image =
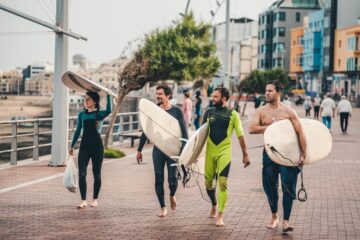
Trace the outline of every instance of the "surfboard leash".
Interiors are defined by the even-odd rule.
[[[290,161],[293,166],[298,168],[300,172],[301,176],[301,187],[297,194],[297,196],[293,196],[289,190],[288,189],[282,181],[282,184],[286,190],[294,199],[298,199],[301,202],[305,202],[307,199],[307,194],[306,190],[304,186],[303,179],[303,168],[296,164],[290,159],[282,155],[274,146],[268,145],[270,150],[274,153],[275,153],[279,154],[282,158],[287,160]],[[301,196],[302,195],[304,196]]]

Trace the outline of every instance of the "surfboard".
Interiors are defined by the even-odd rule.
[[[271,160],[281,165],[288,166],[294,166],[292,162],[296,163],[299,160],[300,152],[297,135],[290,120],[287,119],[278,121],[270,125],[264,132],[264,139],[265,149]],[[319,121],[310,119],[300,119],[306,139],[307,145],[307,155],[304,164],[311,164],[324,158],[330,153],[332,146],[332,138],[330,133],[326,126]],[[271,150],[275,148],[279,153]],[[283,157],[285,157],[291,160],[288,160]]]
[[[195,133],[190,137],[188,141],[184,147],[179,159],[180,164],[182,164],[187,168],[189,168],[196,172],[200,173],[200,174],[204,175],[206,146],[206,142],[208,134],[208,125],[206,122],[205,124],[195,131]]]
[[[175,156],[179,156],[182,144],[180,139],[182,136],[179,121],[171,115],[161,108],[154,103],[144,98],[139,100],[139,119],[142,129],[147,137],[151,142],[165,154],[170,157]]]
[[[116,98],[118,96],[109,89],[95,82],[77,74],[71,71],[67,71],[62,75],[61,79],[64,85],[73,90],[80,92],[85,92],[89,91],[98,92],[100,96],[101,95],[104,95],[109,94]]]

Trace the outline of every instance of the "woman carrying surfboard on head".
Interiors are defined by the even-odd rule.
[[[87,169],[90,157],[92,161],[92,167],[94,179],[94,183],[93,200],[90,207],[97,207],[98,203],[97,201],[101,185],[101,169],[103,160],[104,148],[100,133],[103,119],[111,113],[112,109],[110,95],[107,95],[107,101],[106,110],[100,110],[100,104],[99,106],[100,97],[98,93],[90,91],[86,93],[84,101],[85,103],[85,110],[79,113],[77,121],[77,127],[72,142],[69,154],[73,155],[75,145],[77,140],[82,132],[80,147],[78,158],[79,176],[79,185],[82,202],[77,206],[80,209],[87,207],[86,197],[87,185],[86,181]]]
[[[178,185],[177,172],[177,168],[170,165],[177,163],[164,153],[165,151],[164,145],[171,143],[170,139],[166,143],[159,135],[158,138],[153,138],[154,146],[152,156],[155,175],[155,191],[161,208],[158,217],[165,217],[167,214],[167,210],[164,197],[164,167],[167,166],[168,177],[168,181],[170,192],[170,205],[172,210],[175,211],[176,207],[176,200],[175,195]],[[156,97],[159,107],[171,115],[165,114],[162,120],[170,118],[174,118],[177,119],[179,125],[175,126],[180,129],[182,139],[188,139],[187,129],[183,113],[180,109],[172,105],[170,101],[172,96],[171,88],[165,84],[161,84],[156,87]],[[144,133],[140,139],[137,155],[137,160],[139,164],[142,162],[142,156],[141,152],[146,141],[148,140]],[[165,130],[172,126],[157,123],[158,125],[151,127],[151,132],[149,129],[149,134],[158,134],[161,130]],[[147,131],[146,126],[142,126],[145,133]],[[157,109],[153,109],[153,111],[158,110],[158,107],[154,106]],[[147,119],[153,123],[155,122],[153,120]],[[161,145],[164,150],[160,151]],[[179,143],[179,152],[181,147]],[[158,114],[161,116],[162,111]],[[180,141],[177,137],[175,140]]]
[[[204,115],[203,124],[208,123],[209,127],[207,140],[205,166],[205,183],[207,192],[212,204],[209,218],[216,218],[216,226],[224,226],[223,215],[227,200],[227,183],[228,175],[230,170],[231,158],[232,132],[235,130],[243,155],[243,163],[245,168],[250,164],[243,130],[239,116],[237,112],[228,108],[227,106],[227,102],[230,96],[229,90],[223,87],[219,87],[214,90],[212,97],[213,107],[206,111]],[[218,182],[218,202],[215,196],[215,189],[214,180]],[[218,209],[218,214],[216,214],[216,206]]]
[[[293,231],[293,227],[289,226],[289,222],[293,201],[296,197],[296,190],[297,176],[299,172],[299,168],[280,165],[271,160],[265,150],[263,152],[263,168],[262,173],[263,183],[263,187],[268,199],[272,214],[272,218],[268,228],[272,229],[276,228],[279,222],[279,218],[277,214],[278,208],[278,179],[280,174],[282,184],[284,219],[282,223],[283,227],[283,232]],[[280,101],[283,87],[278,80],[268,81],[265,92],[266,104],[256,110],[249,126],[249,130],[250,134],[263,134],[269,125],[278,120],[289,119],[291,122],[297,135],[299,141],[300,154],[298,164],[300,167],[305,163],[307,148],[305,136],[302,126],[296,112],[282,103]]]

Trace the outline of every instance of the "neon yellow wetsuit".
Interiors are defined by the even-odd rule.
[[[205,185],[213,206],[217,205],[215,194],[215,190],[214,179],[217,178],[219,182],[218,193],[218,211],[223,213],[227,200],[227,180],[230,168],[231,158],[231,149],[232,133],[234,129],[238,138],[244,135],[240,119],[238,113],[225,107],[216,107],[208,110],[204,115],[204,121],[208,122],[209,126],[209,131],[207,143],[205,166]]]

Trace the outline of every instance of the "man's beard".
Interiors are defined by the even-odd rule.
[[[213,101],[213,105],[218,108],[221,107],[222,107],[222,103],[220,100],[219,102]]]

